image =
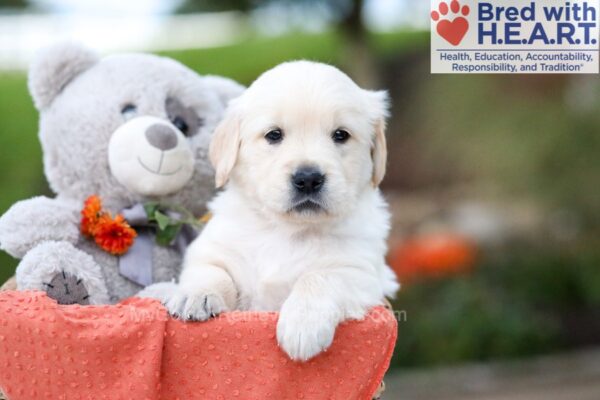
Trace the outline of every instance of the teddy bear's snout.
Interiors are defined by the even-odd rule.
[[[154,147],[162,151],[166,151],[172,149],[176,147],[178,143],[178,139],[176,134],[174,130],[168,126],[163,124],[153,124],[145,131],[145,136],[149,144]]]
[[[179,130],[166,119],[148,115],[135,117],[120,125],[113,133],[108,145],[108,158],[110,170],[114,177],[126,188],[138,194],[151,196],[161,196],[176,192],[182,189],[192,177],[194,170],[195,160],[191,142],[187,140],[183,133]]]

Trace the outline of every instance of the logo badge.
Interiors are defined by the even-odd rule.
[[[599,48],[600,0],[431,0],[431,73],[599,73]]]
[[[469,29],[469,23],[466,17],[470,14],[470,9],[468,5],[461,6],[458,0],[452,0],[449,8],[446,2],[442,1],[439,5],[438,10],[433,10],[431,13],[431,19],[435,23],[437,33],[449,43],[455,46],[459,45]]]

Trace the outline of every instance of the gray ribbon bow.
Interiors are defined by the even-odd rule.
[[[153,275],[153,250],[156,245],[153,232],[155,228],[149,221],[145,210],[143,204],[139,203],[131,207],[122,210],[121,213],[132,228],[136,229],[137,235],[132,245],[126,253],[119,257],[119,273],[123,276],[141,286],[146,287],[154,282]],[[169,247],[173,247],[183,255],[187,247],[195,238],[198,234],[197,230],[189,225],[183,225],[175,238]],[[173,212],[166,212],[171,217],[178,218],[180,214]]]

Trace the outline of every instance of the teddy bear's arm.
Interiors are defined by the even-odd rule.
[[[64,241],[74,244],[79,240],[79,213],[77,209],[68,203],[60,200],[40,196],[15,203],[0,219],[0,248],[16,258],[22,259],[27,252],[40,243],[46,241]]]

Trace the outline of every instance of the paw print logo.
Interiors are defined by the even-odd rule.
[[[458,0],[452,0],[449,7],[446,2],[442,2],[439,4],[438,11],[431,11],[431,17],[434,22],[437,22],[436,26],[436,30],[439,35],[451,44],[455,46],[459,45],[469,29],[469,23],[465,17],[470,13],[470,9],[467,5],[461,6]],[[450,18],[455,17],[454,20]]]

